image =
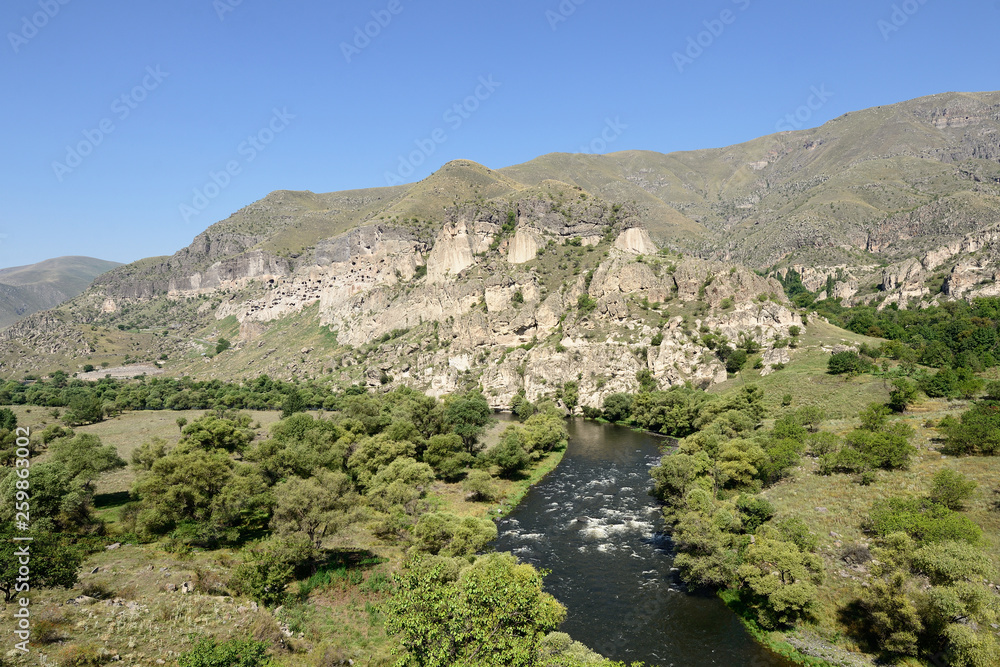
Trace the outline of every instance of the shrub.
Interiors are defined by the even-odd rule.
[[[833,354],[828,362],[828,373],[833,374],[842,374],[855,375],[860,374],[866,371],[870,368],[871,364],[862,358],[858,353],[849,351],[844,351]]]
[[[1000,451],[1000,401],[987,400],[978,403],[961,415],[960,422],[953,419],[943,419],[940,426],[946,437],[944,450],[946,454],[956,455],[983,454],[992,455]]]
[[[913,498],[893,498],[879,501],[873,505],[866,523],[866,529],[875,534],[884,537],[892,533],[903,532],[909,535],[919,542],[964,541],[974,544],[978,543],[982,536],[981,528],[965,516],[927,499]]]
[[[530,458],[523,445],[521,431],[513,426],[509,426],[504,432],[499,443],[489,452],[489,461],[497,466],[501,477],[510,478],[516,477],[530,462]]]
[[[840,443],[839,439],[835,434],[827,432],[817,432],[807,436],[806,440],[809,453],[815,456],[820,457],[830,453],[834,453],[839,449]]]
[[[744,527],[747,532],[752,533],[759,527],[771,519],[775,513],[774,507],[771,503],[761,496],[753,496],[741,495],[737,501],[736,506],[743,518]]]
[[[961,510],[965,501],[970,498],[977,487],[977,483],[958,472],[950,469],[943,469],[934,475],[932,488],[929,495],[929,499],[952,510]]]
[[[460,518],[446,512],[433,512],[422,516],[414,528],[413,533],[416,540],[416,548],[421,551],[444,556],[470,556],[482,550],[497,537],[497,526],[492,520],[473,517]]]
[[[213,638],[202,636],[191,650],[184,653],[177,660],[178,667],[265,667],[272,663],[267,656],[268,645],[264,642],[250,639],[232,639],[225,642],[219,643]]]
[[[499,491],[492,477],[488,472],[481,470],[473,470],[468,475],[461,485],[472,501],[492,502],[498,499],[499,495]]]
[[[748,357],[746,350],[742,349],[736,349],[730,354],[726,360],[726,369],[728,373],[733,374],[737,373],[742,370],[746,364]]]
[[[909,405],[915,401],[917,394],[917,389],[915,385],[904,378],[900,378],[893,381],[894,388],[891,392],[888,407],[895,412],[901,413],[905,411]]]

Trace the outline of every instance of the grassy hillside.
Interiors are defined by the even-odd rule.
[[[32,313],[52,308],[82,293],[96,277],[122,264],[120,263],[86,257],[69,256],[46,260],[30,265],[0,269],[0,329],[8,326]]]

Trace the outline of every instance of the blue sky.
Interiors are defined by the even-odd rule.
[[[812,127],[849,111],[941,92],[997,90],[999,3],[993,0],[813,0],[807,1],[721,0],[694,3],[675,0],[389,0],[266,2],[262,0],[106,0],[7,0],[0,9],[0,83],[4,92],[0,185],[0,266],[20,265],[62,255],[87,255],[124,262],[177,251],[210,224],[277,189],[333,191],[420,180],[449,160],[466,157],[497,169],[548,153],[644,149],[664,152],[728,145],[775,132],[795,111],[794,126]]]

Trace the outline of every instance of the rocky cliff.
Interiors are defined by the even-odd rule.
[[[850,304],[913,307],[945,300],[998,294],[1000,207],[1000,93],[950,93],[844,115],[817,129],[782,133],[726,148],[671,154],[631,151],[603,156],[554,154],[498,171],[459,159],[417,184],[333,193],[277,191],[205,230],[180,252],[116,268],[58,310],[31,317],[0,334],[0,373],[10,376],[59,367],[74,371],[86,364],[162,361],[167,372],[224,378],[265,373],[286,377],[325,375],[338,382],[412,385],[439,394],[480,383],[498,407],[520,391],[532,398],[577,394],[582,405],[596,405],[607,393],[637,387],[637,375],[649,373],[664,387],[686,381],[704,386],[724,379],[725,370],[710,346],[752,341],[763,348],[762,364],[784,363],[783,343],[799,320],[773,276],[796,270],[809,290]],[[236,345],[216,357],[221,337]]]

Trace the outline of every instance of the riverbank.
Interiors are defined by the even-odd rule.
[[[525,478],[514,482],[512,487],[498,504],[490,508],[489,514],[498,518],[504,518],[519,505],[521,501],[531,488],[538,483],[557,467],[565,455],[567,447],[550,452],[537,462],[535,466],[528,472]]]
[[[719,596],[736,616],[750,635],[760,644],[775,654],[797,665],[808,667],[874,667],[875,663],[864,656],[851,653],[824,640],[817,635],[801,628],[789,631],[788,633],[764,630],[749,616],[746,608],[742,605],[736,592],[729,590],[719,591]]]

